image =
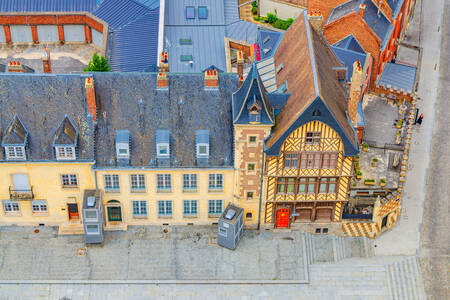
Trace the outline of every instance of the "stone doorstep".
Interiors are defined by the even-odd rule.
[[[119,224],[115,225],[109,224],[107,223],[104,227],[104,231],[127,231],[128,227],[128,225],[124,223]]]
[[[70,223],[66,224],[62,224],[62,225],[58,227],[58,235],[80,235],[84,234],[84,228],[82,224],[78,223]]]

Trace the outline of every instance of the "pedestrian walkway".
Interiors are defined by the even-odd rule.
[[[441,33],[436,30],[441,24],[441,19],[436,17],[441,15],[442,5],[423,5],[418,1],[413,22],[410,25],[407,33],[410,44],[414,44],[414,40],[419,41],[423,51],[418,89],[418,95],[422,100],[418,100],[417,107],[425,117],[422,126],[414,130],[413,139],[409,153],[409,162],[402,200],[402,212],[396,226],[379,236],[375,241],[375,255],[417,255],[421,230],[426,181],[430,157],[430,149],[434,119],[434,109],[438,84],[439,58],[441,38]],[[427,32],[421,35],[420,32]]]

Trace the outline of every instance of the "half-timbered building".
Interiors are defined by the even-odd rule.
[[[322,228],[336,225],[336,231],[340,226],[343,206],[347,200],[350,179],[353,175],[352,164],[353,158],[359,151],[355,130],[347,115],[347,91],[338,78],[338,71],[343,66],[327,45],[322,36],[315,31],[309,23],[305,14],[299,17],[286,33],[274,56],[277,86],[291,94],[281,110],[275,115],[275,124],[269,136],[265,141],[265,160],[261,212],[263,218],[262,223],[277,227],[289,227],[299,223],[312,223],[329,224]]]

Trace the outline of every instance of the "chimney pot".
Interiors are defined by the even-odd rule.
[[[159,71],[162,72],[169,72],[169,65],[168,56],[168,52],[161,52],[160,57]]]
[[[157,88],[160,89],[164,89],[168,88],[168,82],[166,73],[162,72],[159,72],[157,78]]]
[[[13,60],[14,61],[10,61],[7,67],[7,72],[15,72],[22,73],[23,71],[23,67],[18,60],[17,62]]]
[[[365,4],[361,3],[359,7],[359,16],[360,14],[361,18],[364,18],[365,10],[365,6],[366,8]]]
[[[207,69],[205,72],[205,88],[218,88],[218,78],[217,71],[216,69],[212,69],[212,70]]]

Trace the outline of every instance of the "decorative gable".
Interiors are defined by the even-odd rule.
[[[75,150],[77,145],[78,137],[78,132],[73,124],[70,120],[67,115],[66,115],[59,125],[56,131],[54,136],[53,145],[55,149],[56,157],[57,160],[72,160],[76,159],[76,154]]]
[[[20,119],[16,113],[3,134],[2,145],[4,148],[7,160],[26,160],[26,155],[25,148],[27,143],[28,137],[28,132]]]

